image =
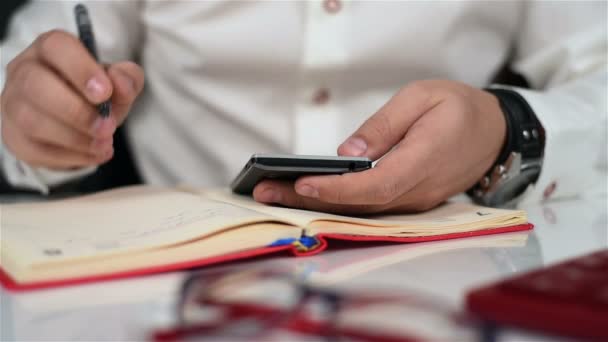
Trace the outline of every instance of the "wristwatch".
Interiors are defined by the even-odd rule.
[[[540,122],[526,100],[519,93],[507,89],[491,88],[485,90],[497,97],[506,121],[507,131],[506,141],[496,161],[488,173],[474,186],[467,193],[475,203],[492,207],[514,207],[520,197],[531,184],[535,183],[540,174],[542,164],[545,139],[545,132]]]

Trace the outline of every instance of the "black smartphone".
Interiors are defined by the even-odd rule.
[[[321,156],[299,155],[263,154],[254,154],[230,185],[233,192],[241,194],[251,194],[256,184],[264,179],[273,179],[294,180],[300,176],[309,175],[322,175],[339,174],[362,171],[372,168],[372,161],[366,157]]]

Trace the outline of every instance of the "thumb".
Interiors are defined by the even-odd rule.
[[[110,65],[108,72],[113,85],[113,91],[111,99],[112,103],[112,114],[116,120],[118,126],[125,120],[125,119],[133,103],[142,90],[144,85],[144,73],[142,68],[138,65],[132,62],[127,61]]]
[[[347,139],[338,147],[338,155],[345,156],[366,156],[373,160],[380,158],[402,139],[411,125],[426,112],[432,108],[436,103],[433,103],[429,86],[414,83],[405,87],[392,97],[382,108],[369,118]]]

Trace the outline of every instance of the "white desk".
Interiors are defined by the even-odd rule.
[[[461,305],[463,295],[468,289],[511,274],[579,255],[608,246],[607,195],[601,194],[584,199],[557,202],[525,208],[536,227],[522,246],[500,247],[470,246],[470,239],[452,240],[449,245],[442,245],[444,250],[431,253],[441,242],[418,245],[389,245],[326,251],[321,255],[305,258],[279,257],[248,263],[254,267],[271,267],[279,265],[300,273],[304,267],[312,277],[325,274],[330,266],[352,259],[377,260],[380,255],[384,261],[367,266],[367,270],[331,285],[339,289],[362,289],[369,290],[410,288],[443,298],[451,305]],[[16,294],[1,290],[1,327],[0,340],[89,340],[141,340],[149,327],[171,322],[175,296],[180,283],[186,274],[181,272],[124,280]]]

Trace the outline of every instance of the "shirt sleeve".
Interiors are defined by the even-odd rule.
[[[522,201],[531,202],[578,196],[605,191],[607,171],[606,142],[608,118],[607,100],[608,56],[606,25],[606,2],[548,2],[528,2],[516,48],[516,58],[513,65],[514,70],[525,76],[532,86],[532,90],[512,88],[524,97],[536,114],[545,130],[545,144],[543,164],[538,181],[527,192]]]
[[[60,29],[77,35],[73,9],[77,3],[82,3],[87,6],[93,24],[98,51],[102,62],[107,63],[124,60],[134,60],[141,43],[140,6],[140,1],[131,0],[129,1],[32,1],[18,10],[11,19],[5,40],[0,45],[0,88],[4,90],[7,64],[32,43],[38,35],[53,29]],[[91,167],[68,171],[59,171],[33,167],[22,161],[18,160],[10,150],[2,143],[0,147],[0,171],[11,186],[48,193],[50,187],[82,177],[95,171],[96,167]]]

